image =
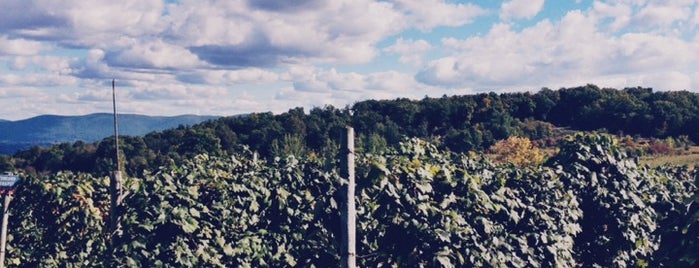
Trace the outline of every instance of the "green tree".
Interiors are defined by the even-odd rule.
[[[490,148],[490,151],[495,154],[495,160],[502,163],[511,163],[518,167],[539,165],[544,162],[546,155],[527,138],[512,136],[507,139],[498,142]]]

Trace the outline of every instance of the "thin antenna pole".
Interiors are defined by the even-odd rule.
[[[123,197],[121,191],[121,158],[119,154],[119,124],[117,123],[116,100],[116,92],[114,79],[112,79],[112,105],[114,108],[114,149],[116,153],[116,167],[109,183],[110,206],[109,209],[109,245],[110,249],[107,252],[105,263],[108,264],[113,257],[112,252],[116,244],[117,232],[119,229],[119,217],[118,212],[121,205],[121,200]]]
[[[112,81],[113,109],[114,133],[115,139],[116,161],[117,165],[115,170],[120,171],[120,157],[119,146],[118,125],[117,114],[116,103],[115,84],[115,80],[113,79]]]

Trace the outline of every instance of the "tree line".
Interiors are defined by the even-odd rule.
[[[479,151],[490,147],[500,140],[513,136],[527,137],[532,140],[545,140],[555,135],[558,128],[568,128],[576,130],[603,130],[611,133],[659,138],[685,136],[695,143],[699,143],[699,94],[687,91],[655,92],[649,88],[626,88],[620,90],[587,85],[556,90],[544,88],[537,92],[489,93],[421,99],[367,100],[342,108],[330,106],[316,107],[306,111],[302,108],[295,108],[281,114],[261,113],[220,118],[192,126],[184,126],[159,132],[150,133],[142,137],[122,137],[125,170],[132,175],[142,174],[144,170],[154,170],[160,166],[177,163],[201,153],[217,156],[228,155],[243,145],[258,153],[264,158],[289,154],[327,159],[335,154],[339,147],[336,141],[346,125],[352,125],[358,134],[357,146],[361,152],[376,153],[397,145],[404,137],[418,137],[434,143],[438,148],[454,152]],[[37,147],[0,158],[0,167],[4,170],[24,170],[30,173],[41,173],[69,170],[104,175],[113,169],[113,136],[96,143],[79,142],[59,144],[49,147]]]

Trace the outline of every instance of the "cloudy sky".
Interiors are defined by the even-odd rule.
[[[111,79],[116,79],[119,112],[158,115],[190,114],[225,115],[266,111],[283,112],[293,107],[344,106],[365,99],[421,98],[494,91],[498,92],[533,90],[594,84],[611,87],[642,86],[662,90],[699,90],[699,0],[514,0],[510,1],[400,0],[119,0],[1,0],[0,5],[0,119],[18,120],[43,114],[76,115],[111,111]]]

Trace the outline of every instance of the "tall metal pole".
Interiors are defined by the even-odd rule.
[[[119,143],[118,128],[117,113],[116,104],[115,83],[115,79],[112,80],[113,110],[114,131],[115,141],[116,163],[116,167],[110,182],[110,236],[114,236],[115,233],[118,228],[118,224],[117,209],[120,204],[121,200],[121,190],[122,176],[120,168],[121,159],[120,156]]]
[[[356,224],[355,189],[355,165],[354,142],[354,131],[352,127],[347,127],[343,136],[341,162],[341,176],[347,179],[347,185],[343,187],[343,192],[344,202],[342,214],[342,242],[341,247],[342,267],[349,268],[356,268]]]
[[[120,164],[119,166],[120,160],[119,144],[118,133],[118,124],[117,115],[116,102],[115,85],[115,81],[114,78],[112,81],[113,109],[114,133],[115,139],[116,159],[117,163],[116,170],[120,172]]]
[[[4,199],[3,214],[1,231],[0,238],[0,268],[4,268],[5,257],[6,249],[6,244],[7,230],[9,211],[9,205],[12,197],[11,193],[3,192]]]

